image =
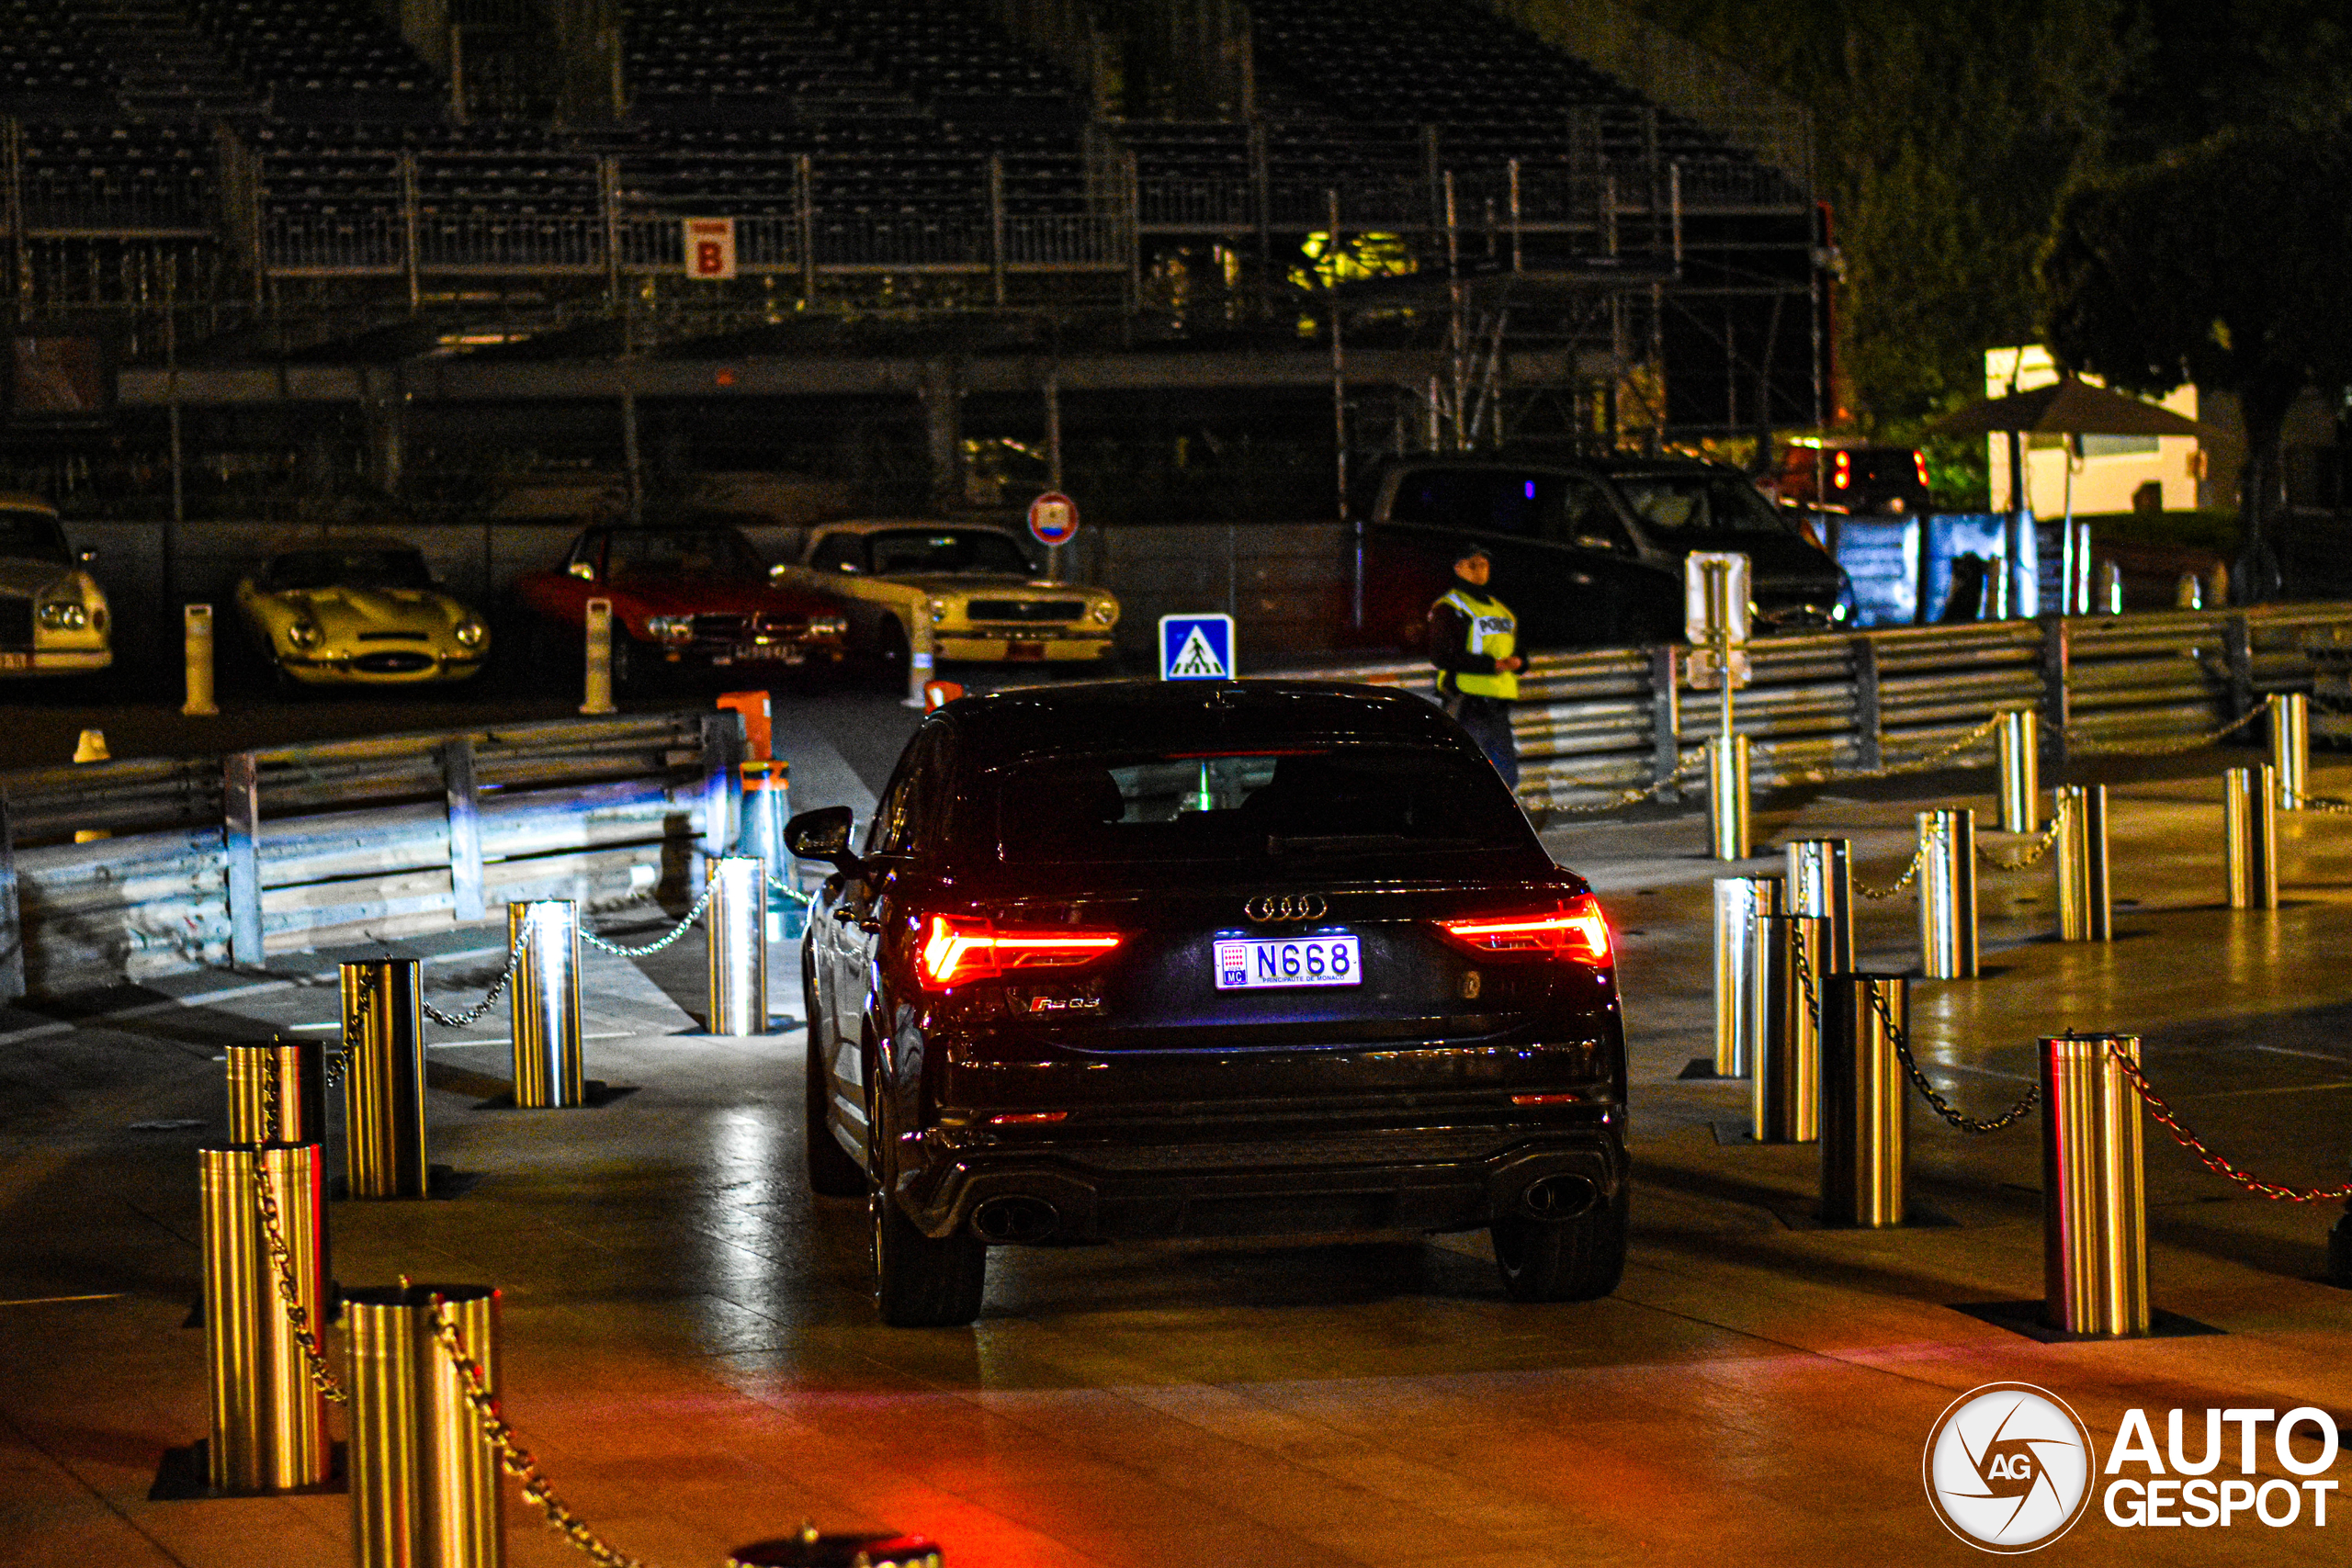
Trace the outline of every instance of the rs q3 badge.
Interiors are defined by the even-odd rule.
[[[1319,919],[1329,913],[1327,899],[1318,895],[1261,896],[1249,900],[1244,907],[1245,916],[1254,923],[1282,923]]]

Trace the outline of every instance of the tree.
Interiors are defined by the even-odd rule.
[[[2307,386],[2342,387],[2352,378],[2352,141],[2342,129],[2319,133],[2281,126],[2222,130],[2182,152],[2082,183],[2064,199],[2041,269],[2047,299],[2047,340],[2059,362],[2130,390],[2160,395],[2188,381],[2237,394],[2249,447],[2241,490],[2242,551],[2233,580],[2240,603],[2268,598],[2281,586],[2269,513],[2281,483],[2280,436],[2288,408]]]

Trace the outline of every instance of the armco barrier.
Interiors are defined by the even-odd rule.
[[[1770,638],[1750,645],[1755,681],[1738,694],[1736,729],[1750,739],[1753,785],[1760,789],[1826,774],[1915,764],[1963,739],[2002,709],[2033,709],[2051,761],[2073,752],[2153,749],[2191,739],[2254,711],[2269,693],[2311,689],[2314,652],[2352,645],[2352,604],[2327,604],[2006,621]],[[1692,790],[1715,719],[1712,704],[1683,703],[1685,649],[1666,646],[1533,655],[1522,678],[1514,722],[1522,764],[1521,796],[1529,807],[1591,810],[1632,790],[1653,789],[1670,799],[1678,772]],[[1431,671],[1425,662],[1382,662],[1300,671],[1301,676],[1430,689]],[[1983,765],[1998,744],[1991,728],[1950,759],[1954,767]]]
[[[199,966],[260,963],[270,953],[336,942],[444,930],[485,904],[559,898],[605,908],[684,884],[690,859],[730,849],[740,814],[741,716],[731,712],[624,716],[498,726],[467,732],[400,735],[202,758],[136,760],[0,773],[0,936],[10,936],[0,996],[62,991]],[[107,828],[112,839],[76,845],[75,831]]]

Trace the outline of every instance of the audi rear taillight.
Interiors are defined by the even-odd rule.
[[[1552,955],[1598,967],[1611,963],[1611,946],[1606,921],[1594,897],[1587,893],[1560,904],[1552,911],[1452,919],[1437,922],[1446,937],[1457,945],[1480,955]]]
[[[944,989],[975,980],[995,978],[1012,971],[1065,968],[1085,964],[1113,952],[1124,939],[1119,932],[1069,928],[1029,930],[999,927],[989,919],[933,915],[930,919],[917,958],[918,974],[926,989]]]

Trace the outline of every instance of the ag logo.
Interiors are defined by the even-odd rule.
[[[1985,1384],[1964,1394],[1943,1411],[1928,1438],[1923,1461],[1925,1487],[1938,1518],[1963,1541],[1993,1553],[2023,1553],[2049,1545],[2071,1529],[2090,1505],[2095,1459],[2088,1432],[2070,1407],[2049,1392],[2027,1383]]]

